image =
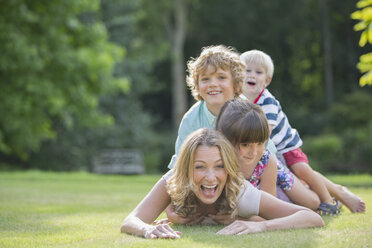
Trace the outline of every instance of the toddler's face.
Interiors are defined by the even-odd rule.
[[[232,75],[230,70],[226,70],[226,71],[221,68],[216,68],[213,66],[209,65],[206,70],[199,75],[198,80],[199,91],[200,95],[206,103],[209,110],[215,115],[217,115],[225,102],[229,100],[234,98],[234,93],[233,80]]]
[[[246,64],[246,71],[245,78],[242,89],[244,95],[249,98],[257,98],[262,91],[269,85],[271,79],[267,77],[267,75],[266,71],[264,67],[260,65],[252,63],[248,63],[250,64]]]

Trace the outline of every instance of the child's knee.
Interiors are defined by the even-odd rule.
[[[305,163],[304,163],[300,162],[302,163],[297,163],[292,165],[290,168],[294,174],[298,177],[302,179],[302,178],[306,178],[312,174],[314,173],[311,167]]]
[[[314,196],[312,197],[310,197],[309,201],[308,199],[309,205],[312,207],[308,207],[313,210],[317,210],[321,202],[318,196],[314,194]]]

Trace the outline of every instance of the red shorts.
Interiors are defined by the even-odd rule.
[[[305,162],[305,163],[309,164],[308,159],[305,153],[302,152],[301,148],[297,148],[297,149],[292,150],[285,153],[283,155],[284,158],[288,167],[289,167],[294,164],[301,162]]]

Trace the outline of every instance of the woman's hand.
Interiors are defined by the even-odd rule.
[[[171,222],[175,224],[189,224],[187,225],[197,224],[203,221],[204,217],[205,216],[202,216],[198,213],[191,215],[187,217],[183,217],[178,215],[174,210],[172,205],[170,204],[166,209],[165,211],[168,219],[166,220],[169,222]]]
[[[239,220],[236,220],[236,221],[216,233],[218,234],[225,235],[233,235],[235,234],[240,235],[245,234],[256,233],[265,231],[265,227],[264,222],[255,222]]]
[[[160,225],[153,226],[149,226],[148,230],[145,231],[144,236],[145,238],[152,239],[163,238],[168,239],[166,238],[174,239],[179,238],[181,234],[181,232],[173,230],[168,224],[158,224]]]

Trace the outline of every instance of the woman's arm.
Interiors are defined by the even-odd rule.
[[[150,225],[161,213],[166,207],[170,202],[170,197],[167,192],[166,187],[166,183],[165,179],[161,178],[156,184],[153,188],[148,194],[141,202],[124,220],[121,226],[121,232],[126,233],[132,234],[143,237],[148,238],[179,238],[180,233],[175,231],[167,224],[154,225]]]
[[[277,167],[276,160],[270,153],[270,155],[267,166],[266,167],[261,176],[260,189],[274,196],[276,196],[276,192],[277,172]]]
[[[296,205],[282,201],[264,192],[262,192],[260,203],[259,214],[262,217],[269,220],[260,222],[236,221],[218,232],[218,234],[245,234],[275,230],[294,228],[304,228],[325,226],[321,216],[309,209]]]
[[[320,215],[311,210],[307,208],[286,202],[283,201],[265,193],[263,191],[261,197],[259,215],[264,218],[269,220],[266,224],[266,230],[272,230],[294,228],[301,228],[316,227],[323,226],[324,223]]]

